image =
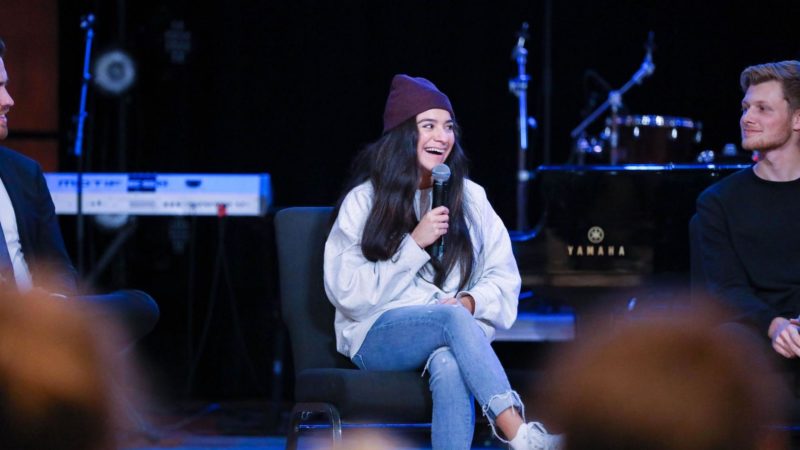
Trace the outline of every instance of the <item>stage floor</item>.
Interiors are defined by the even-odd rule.
[[[143,416],[146,424],[140,428],[142,432],[132,433],[122,438],[121,450],[153,450],[162,449],[185,450],[244,449],[281,450],[285,449],[289,405],[278,405],[266,400],[243,400],[222,402],[183,401],[148,412]],[[396,434],[390,437],[370,435],[358,430],[344,430],[344,448],[354,450],[431,450],[428,431],[412,431]],[[500,450],[508,448],[492,437],[488,425],[478,423],[472,449],[479,450]],[[330,441],[324,432],[304,433],[299,442],[299,450],[322,450],[330,447]],[[800,428],[789,429],[790,449],[800,450]]]
[[[127,450],[144,450],[171,449],[175,450],[242,449],[284,450],[286,441],[286,428],[289,406],[260,400],[245,400],[226,402],[205,402],[197,401],[179,402],[174,405],[160,408],[142,415],[143,420],[140,432],[132,433],[124,437],[121,448]],[[357,430],[344,430],[344,448],[353,449],[376,450],[382,448],[409,450],[426,450],[431,448],[427,431],[412,431],[396,434],[391,437],[370,435]],[[473,449],[498,450],[507,448],[501,443],[492,439],[488,427],[478,424]],[[299,450],[316,450],[329,448],[330,440],[322,433],[305,433],[299,442]]]

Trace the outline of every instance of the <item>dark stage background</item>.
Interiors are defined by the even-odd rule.
[[[90,10],[98,16],[95,54],[118,46],[130,52],[138,65],[135,88],[118,98],[91,91],[87,127],[88,170],[179,172],[268,172],[272,176],[275,206],[331,204],[337,197],[350,160],[358,149],[379,135],[384,102],[393,73],[406,73],[431,79],[450,96],[463,131],[463,144],[472,162],[471,177],[486,187],[490,199],[507,224],[513,224],[516,160],[516,98],[508,92],[508,80],[517,70],[510,56],[521,22],[530,22],[528,72],[531,76],[529,108],[541,125],[532,138],[530,165],[566,162],[570,146],[569,133],[593,107],[604,100],[607,92],[586,72],[592,70],[614,88],[620,88],[641,64],[648,31],[655,31],[655,74],[623,97],[628,113],[683,116],[703,122],[703,147],[719,151],[725,143],[738,142],[739,73],[747,64],[800,57],[796,1],[737,2],[643,1],[586,2],[557,0],[478,2],[440,1],[265,1],[229,0],[222,2],[96,0],[60,2],[61,170],[75,168],[69,153],[74,133],[83,49],[79,18]],[[278,380],[270,375],[281,354],[271,222],[270,218],[229,220],[225,232],[231,289],[221,277],[213,290],[219,226],[215,219],[180,220],[144,218],[112,267],[99,279],[97,289],[113,289],[122,284],[148,289],[160,302],[164,315],[157,331],[142,343],[153,372],[168,394],[212,396],[269,395]],[[89,267],[114,235],[92,228]],[[207,347],[200,349],[202,326],[213,304]],[[198,361],[194,383],[188,383],[192,354]],[[73,224],[66,218],[64,225],[69,240]],[[239,324],[230,306],[238,307]]]

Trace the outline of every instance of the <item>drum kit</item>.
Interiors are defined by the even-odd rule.
[[[627,83],[617,90],[609,89],[608,98],[585,118],[570,134],[573,144],[568,165],[637,165],[652,164],[656,165],[673,164],[709,163],[714,161],[713,151],[708,150],[698,154],[695,149],[702,140],[702,124],[689,118],[660,115],[630,115],[623,113],[622,96],[634,86],[640,84],[655,71],[653,60],[654,36],[652,30],[645,45],[646,53],[643,63]],[[517,215],[516,228],[512,233],[512,239],[517,241],[530,239],[538,231],[529,229],[527,221],[528,183],[536,176],[536,172],[527,169],[527,157],[529,140],[528,128],[537,129],[537,121],[527,114],[527,89],[531,79],[526,73],[527,51],[524,46],[528,37],[528,24],[524,22],[517,35],[517,41],[511,55],[517,66],[517,75],[509,80],[509,90],[518,98],[518,170],[516,204]],[[595,135],[590,135],[586,130],[608,112],[602,131]],[[731,150],[736,154],[736,147]]]
[[[622,97],[630,88],[641,83],[654,72],[655,68],[652,57],[654,45],[652,31],[645,46],[646,56],[641,66],[628,82],[618,90],[610,90],[607,100],[584,119],[570,134],[574,142],[571,162],[578,164],[647,164],[690,163],[699,161],[694,148],[702,141],[702,123],[689,118],[658,115],[621,115]],[[592,136],[586,133],[587,128],[603,114],[610,110],[610,114],[606,117],[604,126],[600,134]]]

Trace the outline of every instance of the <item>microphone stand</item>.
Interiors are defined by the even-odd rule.
[[[618,162],[618,130],[619,126],[618,113],[619,109],[622,105],[622,96],[636,84],[641,84],[643,80],[654,72],[655,68],[652,57],[653,43],[653,33],[651,30],[646,47],[646,56],[640,67],[628,82],[619,89],[610,91],[607,100],[584,119],[570,134],[571,138],[577,142],[577,139],[584,134],[586,128],[597,119],[598,116],[606,111],[610,107],[612,111],[611,118],[612,119],[611,128],[610,144],[611,144],[610,164],[615,166]],[[576,144],[573,151],[577,154],[579,164],[583,164],[584,159],[582,153]]]
[[[76,216],[77,266],[79,277],[82,275],[84,263],[84,217],[82,205],[83,201],[83,184],[84,160],[82,148],[85,119],[87,115],[86,110],[86,104],[88,89],[88,84],[91,77],[89,69],[91,57],[92,42],[94,37],[94,29],[95,15],[90,13],[82,18],[80,25],[81,29],[86,30],[85,45],[81,90],[79,110],[77,117],[77,128],[74,146],[74,155],[77,159],[77,176],[76,183],[77,205]]]
[[[516,226],[517,232],[523,232],[528,229],[527,218],[527,187],[532,174],[527,168],[528,134],[528,127],[536,129],[537,125],[535,118],[527,116],[527,90],[530,77],[526,73],[527,51],[524,46],[526,41],[529,37],[528,32],[529,26],[527,22],[523,22],[520,30],[517,34],[517,43],[512,52],[512,59],[517,63],[517,76],[509,80],[509,89],[518,99],[518,155],[516,209],[517,215]]]

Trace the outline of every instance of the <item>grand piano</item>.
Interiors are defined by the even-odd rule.
[[[750,166],[746,164],[628,164],[624,165],[574,165],[542,166],[537,169],[531,187],[531,207],[535,225],[529,233],[512,233],[514,249],[523,279],[523,293],[520,310],[548,308],[556,310],[571,309],[579,317],[581,312],[598,310],[628,312],[645,308],[663,308],[688,300],[690,257],[688,223],[695,210],[695,199],[705,188],[727,175]]]

